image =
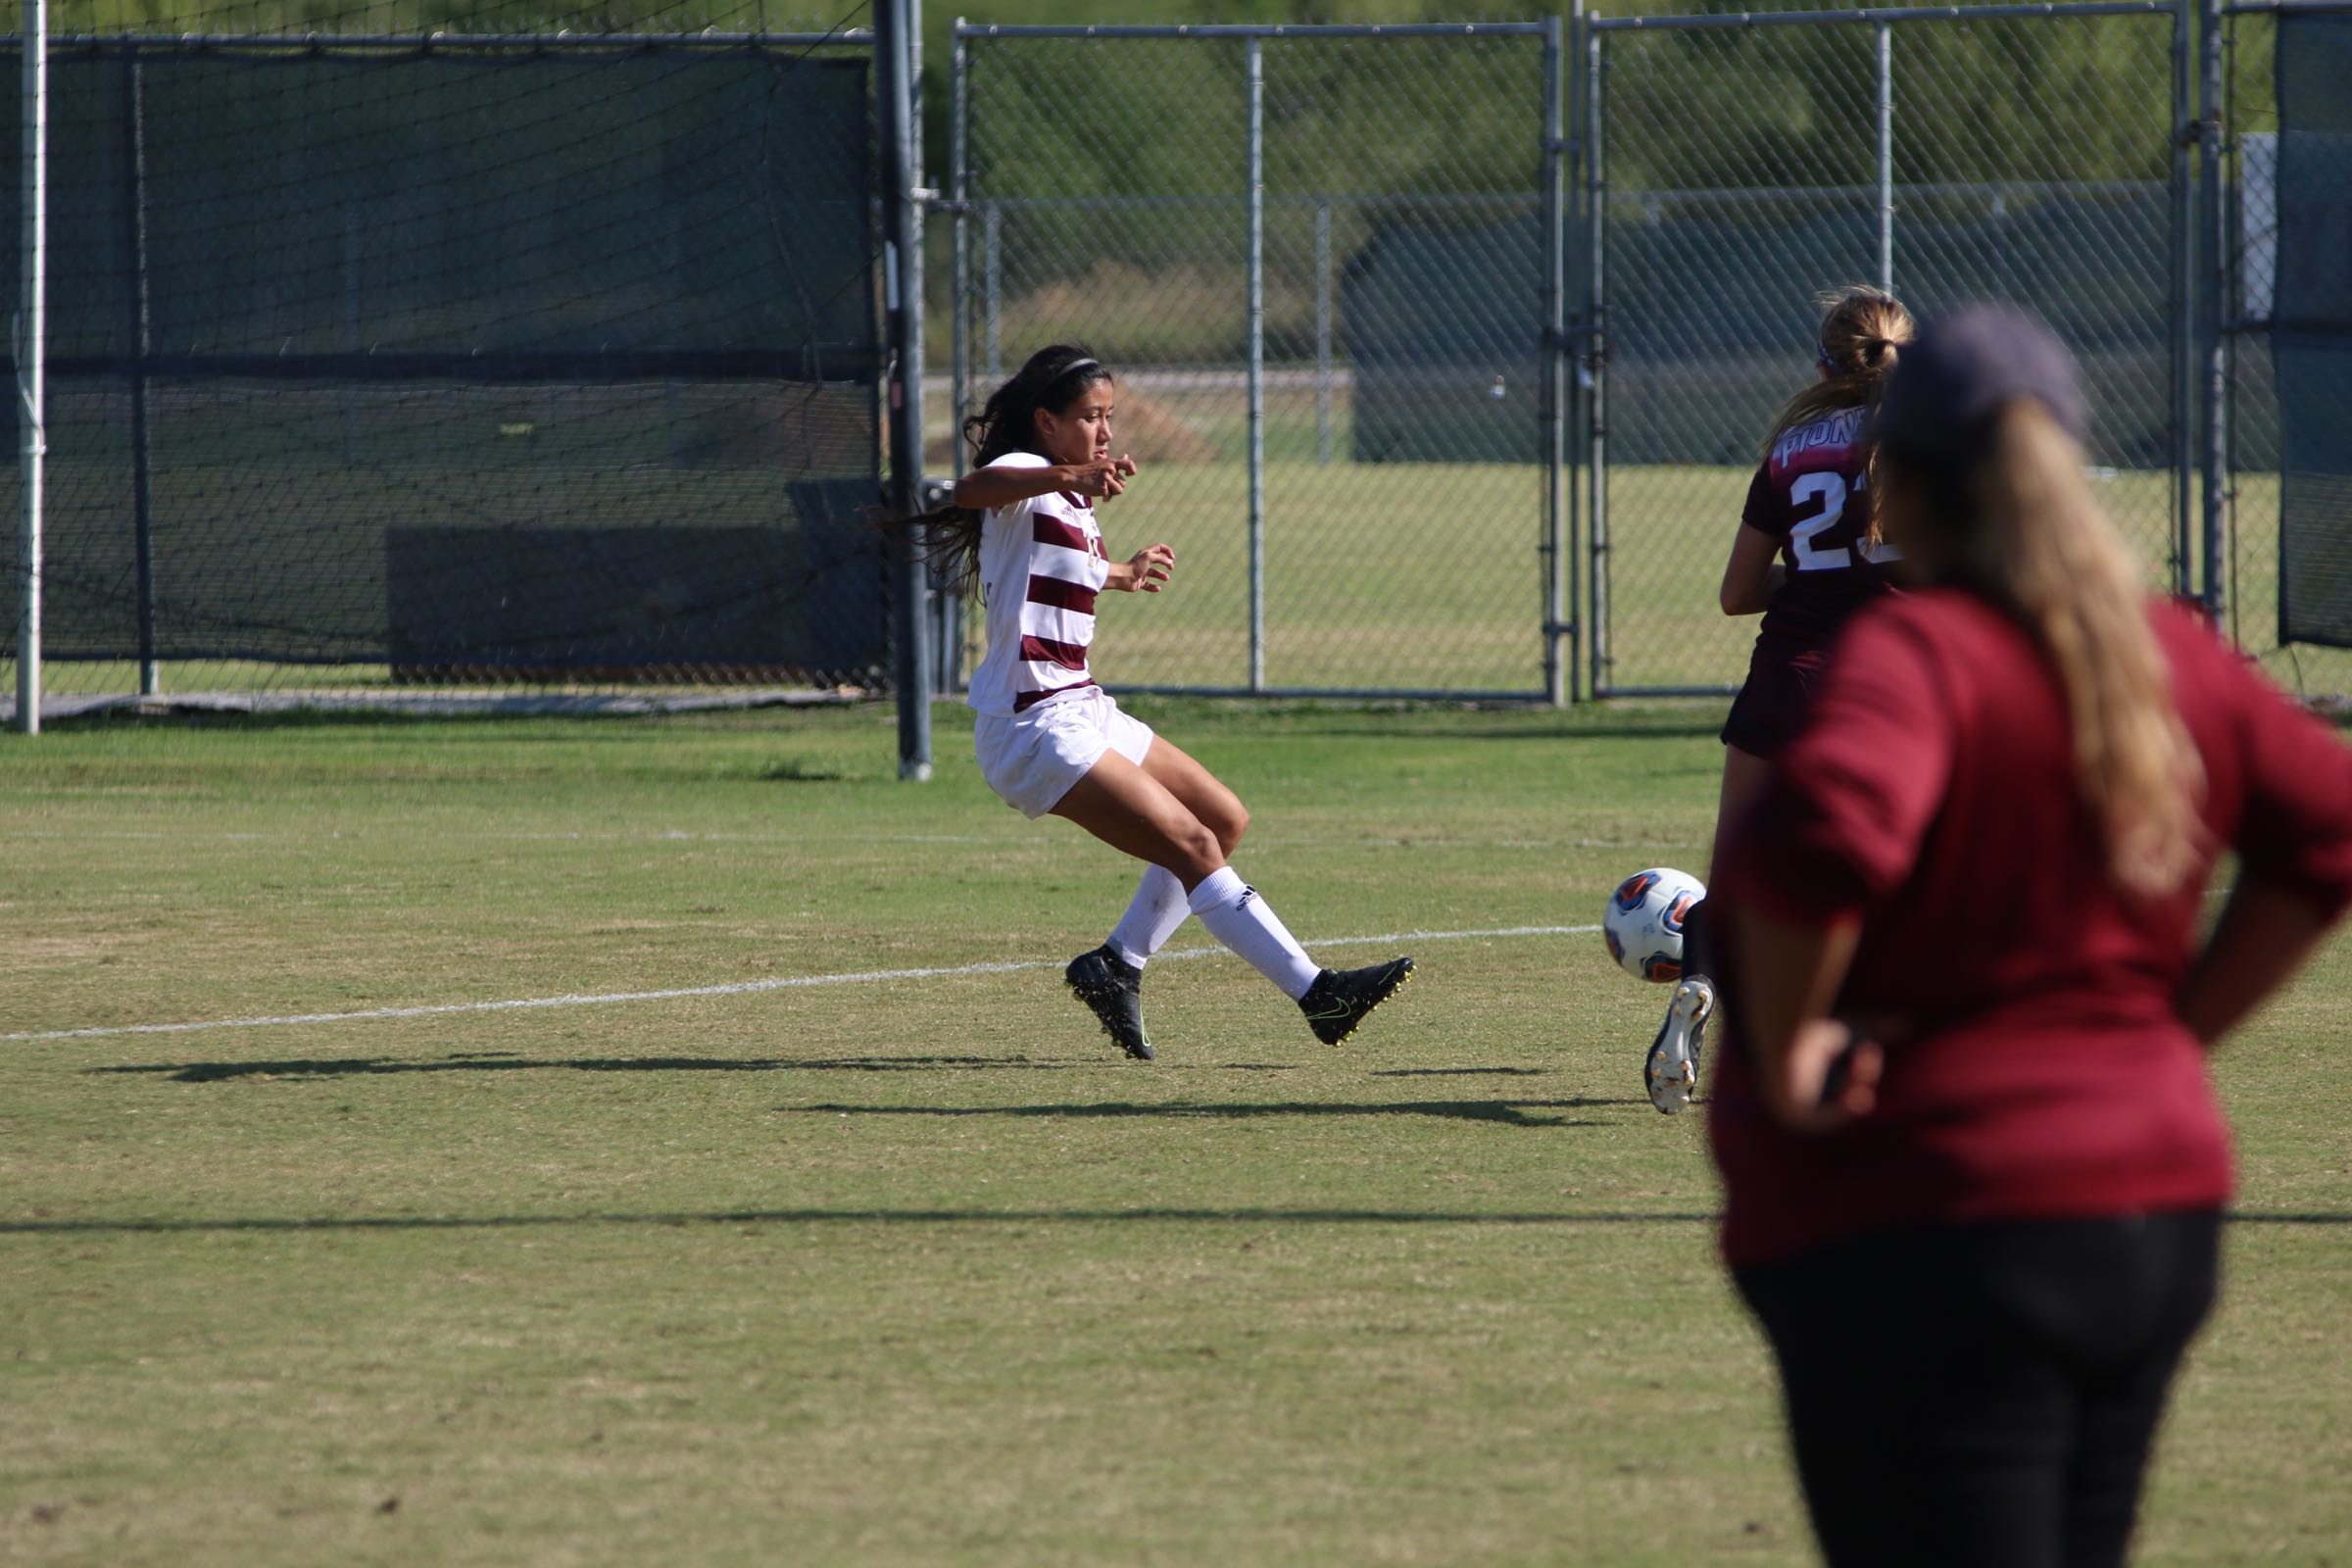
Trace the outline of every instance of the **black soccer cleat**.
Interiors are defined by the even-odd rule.
[[[1414,959],[1406,956],[1366,967],[1341,971],[1323,969],[1298,1003],[1317,1038],[1327,1045],[1340,1045],[1352,1035],[1365,1016],[1406,983],[1414,972]]]
[[[1102,1029],[1127,1055],[1139,1059],[1152,1060],[1154,1055],[1144,1025],[1140,1000],[1141,969],[1129,964],[1106,945],[1075,957],[1065,969],[1065,980],[1077,998],[1093,1011]]]

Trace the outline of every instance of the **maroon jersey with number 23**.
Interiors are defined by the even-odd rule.
[[[1866,543],[1869,508],[1867,452],[1861,440],[1865,408],[1838,410],[1789,429],[1777,440],[1752,479],[1741,522],[1779,541],[1786,576],[1765,613],[1758,637],[1795,649],[1825,648],[1854,611],[1891,586],[1898,554],[1890,545]]]

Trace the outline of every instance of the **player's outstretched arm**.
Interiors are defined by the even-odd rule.
[[[1124,563],[1111,563],[1104,585],[1107,590],[1158,593],[1172,572],[1175,558],[1172,548],[1164,543],[1153,543]]]
[[[967,472],[956,482],[955,505],[970,511],[994,510],[1060,490],[1105,498],[1119,495],[1137,468],[1131,457],[1100,458],[1084,464],[1011,466],[997,465]]]

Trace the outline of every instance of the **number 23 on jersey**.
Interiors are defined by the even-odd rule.
[[[1802,571],[1838,569],[1852,566],[1852,553],[1846,546],[1819,547],[1814,540],[1841,519],[1849,493],[1845,479],[1836,471],[1815,471],[1798,476],[1791,484],[1789,493],[1792,509],[1800,509],[1808,502],[1819,500],[1820,511],[1791,527],[1788,537],[1795,569]],[[1859,540],[1856,546],[1865,562],[1878,564],[1901,559],[1899,551],[1883,541],[1875,544]]]

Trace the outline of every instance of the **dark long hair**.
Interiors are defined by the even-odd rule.
[[[1013,452],[1036,452],[1036,412],[1041,409],[1060,416],[1090,388],[1114,376],[1083,344],[1055,344],[1036,352],[1013,376],[992,393],[979,413],[964,419],[961,434],[970,450],[970,468],[981,468]],[[920,551],[949,591],[967,591],[976,579],[985,513],[952,505],[908,518]]]

